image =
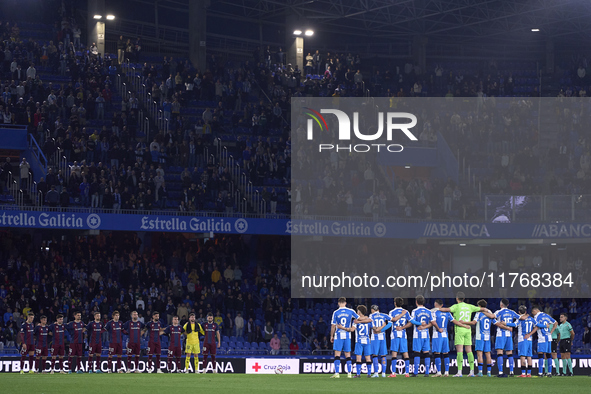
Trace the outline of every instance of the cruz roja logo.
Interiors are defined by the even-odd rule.
[[[329,131],[327,122],[322,114],[331,114],[337,117],[338,125],[338,141],[351,141],[351,129],[353,129],[353,133],[356,138],[363,141],[371,141],[374,143],[358,144],[330,144],[322,143],[318,145],[319,152],[326,151],[343,151],[363,153],[371,151],[386,151],[394,153],[402,152],[404,148],[401,144],[378,143],[385,129],[387,142],[392,141],[393,132],[397,130],[402,131],[410,141],[418,141],[417,137],[409,130],[417,125],[417,119],[415,115],[405,112],[378,112],[377,130],[372,134],[364,134],[359,129],[359,112],[354,112],[353,117],[352,128],[350,118],[345,112],[335,109],[321,109],[319,112],[305,106],[305,114],[310,117],[307,122],[307,140],[313,140],[313,135],[314,121],[322,131]],[[411,121],[404,123],[398,123],[402,119],[406,119]]]

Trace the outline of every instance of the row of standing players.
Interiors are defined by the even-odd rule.
[[[339,308],[333,314],[331,324],[331,340],[335,354],[334,366],[336,372],[330,378],[340,378],[339,370],[346,371],[341,366],[341,354],[345,353],[348,378],[361,376],[361,364],[364,356],[368,377],[377,378],[380,364],[382,377],[386,377],[387,359],[386,330],[391,328],[391,342],[390,349],[392,357],[390,378],[397,375],[398,354],[402,355],[404,362],[404,377],[418,376],[422,364],[425,375],[429,377],[432,351],[436,372],[432,377],[449,376],[449,347],[448,328],[450,323],[455,325],[454,342],[456,348],[458,372],[455,377],[462,377],[463,354],[466,350],[470,371],[469,376],[484,376],[484,361],[487,367],[486,375],[491,376],[492,361],[491,356],[491,326],[497,326],[494,348],[497,353],[498,377],[514,376],[513,328],[517,328],[518,352],[522,369],[521,377],[531,377],[533,349],[533,336],[537,331],[538,337],[537,345],[539,376],[552,376],[552,355],[556,356],[556,345],[559,341],[565,372],[568,365],[572,377],[572,364],[570,360],[570,348],[574,333],[565,313],[561,317],[561,326],[537,306],[532,307],[531,316],[524,305],[519,307],[519,313],[509,309],[509,300],[503,299],[500,303],[500,309],[493,314],[487,307],[487,301],[481,300],[474,306],[464,302],[465,296],[459,291],[456,299],[457,303],[445,309],[441,300],[436,301],[432,310],[424,308],[425,299],[422,295],[415,298],[416,309],[410,312],[402,308],[404,302],[402,298],[395,298],[395,308],[387,314],[380,312],[377,305],[371,306],[371,314],[367,314],[366,305],[359,305],[356,311],[346,307],[346,298],[338,299]],[[412,350],[414,357],[413,374],[409,374],[410,362],[406,329],[413,326]],[[355,332],[356,375],[352,374],[351,345],[351,332]],[[472,352],[472,333],[471,326],[475,326],[475,349],[477,353],[478,374],[475,375],[474,356]],[[504,374],[503,365],[505,354],[509,365],[509,375]],[[430,332],[433,327],[432,342]]]
[[[148,334],[148,372],[163,373],[160,367],[161,349],[160,335],[168,335],[170,339],[168,349],[168,371],[173,372],[176,364],[176,372],[190,373],[191,365],[191,355],[194,355],[194,372],[199,373],[199,359],[200,347],[199,334],[204,335],[203,367],[206,367],[210,355],[215,374],[216,357],[217,349],[221,343],[219,328],[213,321],[213,314],[209,313],[203,326],[195,321],[195,314],[191,313],[188,321],[184,326],[180,326],[178,316],[173,316],[172,325],[165,327],[160,321],[158,312],[152,312],[152,320],[145,324],[140,321],[136,311],[131,312],[131,320],[122,323],[119,311],[113,311],[111,320],[104,325],[101,321],[101,313],[94,313],[94,320],[86,324],[82,321],[80,312],[74,312],[74,321],[64,324],[64,315],[58,315],[55,322],[47,326],[47,318],[41,315],[39,323],[35,324],[35,315],[30,311],[20,330],[20,339],[22,343],[20,373],[24,374],[24,364],[28,357],[30,373],[35,373],[35,360],[38,372],[46,373],[46,363],[49,353],[51,338],[51,357],[50,374],[56,371],[63,373],[84,373],[81,367],[84,348],[84,334],[87,336],[89,360],[88,373],[101,373],[102,334],[107,331],[109,335],[108,372],[112,372],[113,358],[117,358],[115,370],[119,373],[139,373],[139,360],[142,336]],[[128,335],[127,349],[127,366],[125,370],[122,368],[123,334]],[[69,372],[64,365],[66,331],[70,334],[69,353]],[[186,336],[185,345],[185,370],[181,369],[182,348],[181,339],[182,335]]]

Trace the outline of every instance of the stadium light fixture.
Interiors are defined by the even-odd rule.
[[[534,32],[538,32],[541,30],[538,28],[532,28],[531,31]]]
[[[309,37],[313,35],[314,33],[314,31],[309,29],[305,31],[305,35]]]
[[[102,19],[102,15],[96,14],[95,14],[93,18],[97,20],[98,20]]]
[[[115,16],[111,14],[110,14],[106,16],[106,19],[109,20],[114,20],[115,18]]]
[[[302,31],[300,30],[294,30],[293,34],[297,36],[301,35],[302,33]]]

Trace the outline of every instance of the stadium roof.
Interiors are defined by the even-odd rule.
[[[586,0],[317,0],[217,0],[211,2],[208,12],[229,18],[245,18],[254,22],[273,23],[281,21],[283,16],[291,14],[314,25],[316,30],[344,34],[349,33],[367,37],[392,39],[420,35],[439,37],[443,35],[448,39],[460,38],[464,40],[468,39],[489,38],[513,40],[517,34],[530,33],[532,28],[539,28],[541,33],[549,37],[589,37],[591,30],[591,2]],[[181,4],[189,0],[173,0],[168,2]]]
[[[325,46],[337,45],[342,49],[344,43],[357,52],[365,45],[372,45],[366,52],[379,52],[379,46],[390,46],[390,53],[407,51],[412,40],[419,37],[426,37],[430,46],[429,52],[440,51],[443,55],[448,47],[463,45],[462,51],[468,56],[471,50],[484,52],[483,46],[492,52],[510,50],[522,54],[524,49],[535,46],[538,53],[544,52],[544,43],[549,39],[553,40],[558,50],[569,48],[579,48],[591,38],[591,0],[212,0],[208,8],[208,34],[215,34],[244,39],[258,40],[260,25],[263,41],[281,43],[285,34],[291,34],[286,26],[288,17],[307,28],[312,28]],[[155,0],[161,13],[159,23],[184,28],[178,17],[180,11],[185,14],[190,0]],[[148,10],[155,5],[154,0],[129,0],[130,3],[142,3]]]

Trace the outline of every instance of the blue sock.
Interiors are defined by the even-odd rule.
[[[438,373],[441,373],[441,358],[439,357],[435,357],[435,365]]]
[[[538,372],[540,375],[543,374],[544,370],[544,364],[545,360],[542,358],[538,358],[538,366],[539,372]]]
[[[510,373],[513,374],[514,372],[514,359],[512,355],[507,357],[509,357],[509,365]]]
[[[381,362],[382,368],[382,372],[384,375],[387,371],[387,358],[384,356],[383,356]]]
[[[378,372],[378,357],[376,356],[372,358],[373,364],[373,372],[377,374]]]
[[[405,361],[405,374],[408,374],[409,372],[409,365],[410,363],[409,358],[406,358]]]
[[[356,365],[356,374],[359,375],[360,375],[361,371],[361,364],[362,364],[361,362],[357,362]]]
[[[367,362],[366,360],[366,364],[367,374],[369,378],[371,375],[371,362]]]
[[[335,372],[335,373],[339,373],[339,368],[340,370],[341,363],[340,358],[339,360],[338,358],[334,360]]]
[[[479,373],[482,373],[483,371],[483,365],[482,363],[478,363],[478,367]]]
[[[346,361],[346,365],[347,373],[351,373],[352,371],[352,363],[350,358],[349,357]]]
[[[426,357],[425,360],[425,374],[427,374],[428,375],[430,371],[431,361],[430,357]]]
[[[414,356],[414,368],[413,372],[414,374],[418,374],[419,372],[420,361],[420,357],[416,356],[415,358]]]
[[[547,359],[548,365],[547,369],[548,373],[550,373],[551,375],[552,371],[553,364],[552,361],[549,359]],[[558,368],[557,366],[557,370],[558,372]]]
[[[529,369],[527,369],[527,374],[530,375],[531,375],[531,368]]]
[[[492,364],[487,364],[487,373],[490,374],[492,369]]]
[[[444,358],[445,372],[449,372],[449,367],[450,361],[449,357],[446,357]]]
[[[397,370],[396,371],[397,359],[393,358],[392,357],[391,366],[391,373],[394,374],[395,374]]]
[[[500,354],[497,358],[497,363],[499,374],[503,374],[503,356],[501,355]]]

